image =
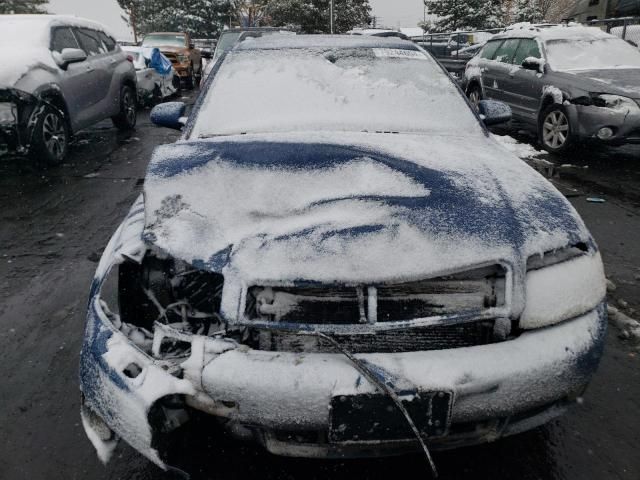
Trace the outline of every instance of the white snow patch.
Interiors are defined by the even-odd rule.
[[[506,149],[521,159],[530,159],[544,154],[545,152],[539,150],[528,144],[519,142],[519,141],[512,137],[507,135],[502,135],[492,134],[492,137]]]
[[[526,280],[526,306],[520,321],[521,328],[528,329],[538,328],[554,324],[567,319],[575,317],[591,310],[604,300],[606,293],[606,281],[601,255],[598,253],[594,255],[584,255],[571,260],[537,270],[528,273]]]
[[[563,104],[564,97],[562,91],[558,88],[552,85],[544,85],[542,92],[542,98],[549,96],[551,96],[556,104]]]

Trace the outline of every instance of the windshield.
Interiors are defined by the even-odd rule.
[[[193,137],[253,133],[310,131],[375,132],[438,132],[452,134],[459,132],[482,131],[478,121],[452,81],[431,58],[419,51],[382,48],[360,48],[356,49],[300,49],[233,51],[226,59],[207,93],[192,132]]]
[[[176,34],[157,34],[149,35],[145,37],[142,45],[146,47],[156,47],[167,46],[184,47],[186,46],[185,37],[184,35]]]
[[[214,60],[220,57],[224,53],[232,49],[235,44],[240,36],[242,32],[234,32],[232,33],[223,33],[220,39],[215,51]]]
[[[546,47],[548,62],[553,69],[559,71],[582,70],[628,68],[640,68],[640,51],[624,41],[616,38],[600,38],[598,39],[574,39],[546,41]]]

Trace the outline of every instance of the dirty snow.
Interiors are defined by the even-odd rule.
[[[559,104],[563,104],[563,93],[559,88],[552,85],[545,85],[542,90],[542,97],[551,96],[553,99],[554,103]]]
[[[624,337],[634,339],[632,340],[640,341],[640,322],[628,316],[613,306],[609,305],[608,308],[609,320],[620,329]]]

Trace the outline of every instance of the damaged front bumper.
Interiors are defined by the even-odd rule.
[[[608,145],[617,146],[625,144],[640,144],[640,111],[623,111],[591,105],[577,105],[573,104],[568,107],[571,125],[575,125],[577,136],[581,138],[588,139]]]
[[[81,357],[81,388],[84,396],[83,423],[89,437],[105,462],[114,447],[117,435],[160,467],[167,467],[162,447],[166,433],[186,420],[190,409],[202,411],[218,418],[232,434],[240,438],[253,438],[273,454],[306,457],[354,457],[415,450],[419,446],[409,433],[403,438],[377,439],[340,436],[337,442],[335,432],[348,430],[349,425],[335,425],[332,410],[336,403],[361,398],[378,399],[384,407],[384,396],[341,354],[301,354],[252,350],[231,340],[199,335],[186,336],[170,329],[155,329],[154,345],[167,336],[190,344],[190,356],[177,360],[158,360],[142,351],[113,324],[113,317],[95,291],[90,303],[85,341]],[[389,354],[363,354],[356,357],[376,371],[406,399],[432,392],[436,394],[446,392],[451,399],[447,423],[426,441],[432,448],[447,448],[484,442],[531,429],[562,413],[565,407],[581,395],[595,370],[602,352],[606,330],[606,310],[603,303],[593,311],[555,326],[523,333],[518,338],[502,343],[450,350]]]
[[[0,154],[11,153],[27,153],[31,142],[33,129],[37,121],[37,113],[42,103],[42,101],[35,96],[17,89],[0,89]]]

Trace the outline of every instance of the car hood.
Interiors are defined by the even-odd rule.
[[[574,209],[550,183],[492,139],[482,135],[458,137],[379,134],[331,134],[250,135],[172,144],[155,149],[145,184],[145,240],[168,253],[202,268],[238,276],[245,281],[288,281],[355,282],[413,278],[498,261],[522,267],[527,257],[579,242],[590,242],[589,234]]]
[[[185,47],[165,46],[161,46],[163,47],[158,47],[160,51],[164,54],[165,53],[181,54],[188,53],[189,49]]]
[[[2,60],[2,67],[0,70],[0,88],[5,88],[20,87],[23,79],[29,74],[36,76],[38,71],[44,71],[55,72],[57,67],[49,51],[37,48],[27,48],[21,49],[14,46],[9,47],[5,46],[0,46],[0,57]],[[26,92],[32,89],[25,88]],[[50,80],[47,77],[45,81]]]
[[[586,89],[595,93],[611,93],[626,96],[633,98],[640,98],[640,84],[637,79],[640,74],[640,69],[605,69],[577,71],[572,73],[579,76],[590,84]]]

